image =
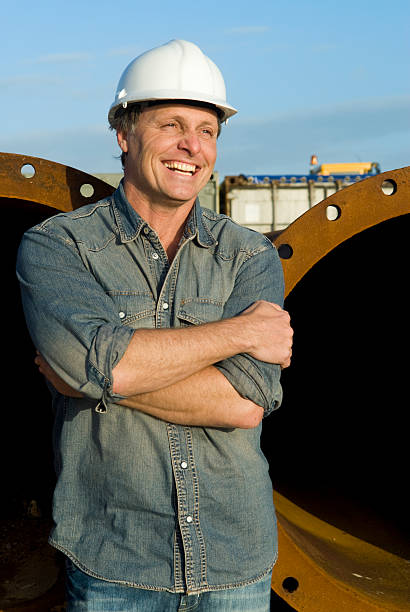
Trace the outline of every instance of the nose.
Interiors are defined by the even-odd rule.
[[[198,154],[201,149],[201,145],[199,137],[195,131],[186,131],[181,137],[178,144],[178,149],[188,152],[190,156],[194,156],[194,155]]]

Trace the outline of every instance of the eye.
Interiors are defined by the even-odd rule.
[[[161,129],[168,130],[172,130],[177,128],[177,122],[173,120],[165,120],[160,124]]]
[[[211,128],[206,127],[201,130],[201,135],[205,136],[203,137],[212,138],[214,135],[214,130]]]

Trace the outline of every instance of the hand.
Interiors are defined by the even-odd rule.
[[[38,367],[39,371],[54,387],[58,392],[64,395],[71,397],[83,397],[83,394],[69,386],[51,367],[41,354],[37,351],[36,357],[34,361]]]
[[[249,340],[251,344],[251,349],[247,351],[253,357],[265,362],[279,364],[283,369],[289,366],[292,353],[293,331],[290,325],[290,315],[278,305],[273,303],[261,300],[254,303],[240,315],[248,325]]]

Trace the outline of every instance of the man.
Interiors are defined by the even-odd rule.
[[[268,468],[259,446],[261,420],[281,402],[280,369],[290,364],[292,336],[288,314],[282,310],[283,278],[277,252],[265,236],[239,226],[226,217],[201,208],[196,196],[210,178],[215,162],[220,124],[237,111],[225,101],[225,85],[219,69],[192,43],[175,40],[137,57],[123,72],[108,120],[116,131],[124,167],[124,180],[111,198],[47,220],[25,234],[19,251],[18,270],[28,327],[40,354],[37,363],[50,382],[56,416],[55,431],[57,482],[53,504],[54,528],[49,541],[67,556],[68,610],[135,610],[164,612],[168,610],[269,611],[270,575],[276,556],[275,520]]]

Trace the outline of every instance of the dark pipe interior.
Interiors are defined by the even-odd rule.
[[[34,362],[35,352],[26,329],[20,301],[20,292],[15,273],[16,252],[23,233],[28,228],[58,211],[52,208],[16,199],[0,198],[3,220],[2,260],[3,264],[3,349],[1,353],[1,369],[3,377],[2,417],[0,431],[2,502],[0,506],[0,607],[6,609],[23,601],[35,599],[56,584],[56,595],[50,595],[48,610],[54,597],[61,598],[62,584],[56,582],[58,574],[58,559],[46,544],[51,525],[51,498],[55,480],[53,466],[51,440],[52,416],[49,393],[41,376],[37,374]]]
[[[3,375],[3,403],[0,445],[2,456],[2,482],[4,494],[0,512],[0,518],[19,516],[25,513],[30,502],[35,499],[44,517],[49,514],[50,498],[54,480],[50,436],[52,421],[49,394],[41,377],[37,374],[33,361],[35,353],[26,329],[20,301],[20,294],[15,272],[15,262],[18,245],[25,230],[58,211],[35,203],[5,198],[0,198],[0,204],[4,222],[3,231],[2,251],[4,292],[3,297],[3,313],[9,312],[9,317],[4,320],[3,349],[1,353],[1,368]],[[6,308],[6,303],[11,306],[10,310]]]
[[[408,380],[409,308],[408,283],[410,214],[383,223],[358,234],[337,247],[310,270],[287,297],[285,306],[290,313],[295,333],[292,366],[283,372],[284,401],[278,412],[265,421],[263,431],[263,449],[269,460],[274,488],[305,510],[351,534],[408,559],[410,545],[408,520],[409,508],[407,490],[408,438]]]

